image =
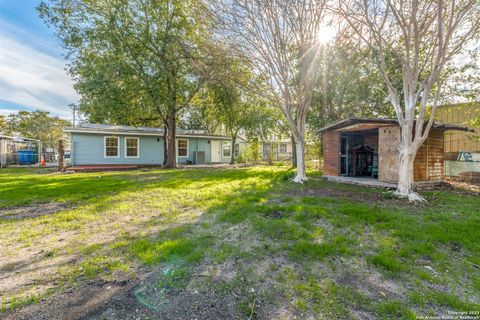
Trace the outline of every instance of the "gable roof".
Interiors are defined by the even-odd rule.
[[[399,125],[398,120],[394,119],[374,118],[349,118],[337,122],[319,129],[319,133],[326,131],[333,130],[337,130],[351,126],[359,124],[378,125],[378,127],[384,126],[395,125]],[[465,126],[449,124],[445,124],[440,122],[434,121],[432,128],[436,128],[446,130],[450,130],[469,131],[473,132],[474,130]]]
[[[115,134],[132,135],[155,136],[162,136],[164,132],[163,128],[141,127],[118,125],[95,124],[87,123],[83,123],[76,127],[63,130],[69,133],[81,133],[104,134]],[[177,137],[197,137],[227,140],[231,140],[230,137],[223,135],[215,135],[206,133],[204,130],[189,130],[178,128],[177,127],[176,132]]]

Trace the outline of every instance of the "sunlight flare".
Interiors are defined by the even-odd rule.
[[[319,29],[319,30],[316,37],[318,42],[322,44],[326,44],[332,40],[335,36],[336,32],[334,28],[330,26],[324,26]]]

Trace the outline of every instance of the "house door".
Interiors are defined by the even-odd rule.
[[[221,141],[217,140],[211,140],[211,162],[221,162],[220,153],[221,147],[220,149],[221,143]]]
[[[348,141],[347,137],[341,137],[340,150],[340,175],[347,175],[348,173]]]

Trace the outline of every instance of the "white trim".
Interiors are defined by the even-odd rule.
[[[124,137],[124,157],[127,158],[139,158],[140,156],[140,139],[137,137]],[[128,156],[127,153],[127,139],[136,139],[137,141],[137,156]]]
[[[111,132],[113,131],[91,130],[83,130],[69,129],[65,129],[64,132],[74,133],[95,134],[105,134],[110,135],[114,134],[125,136],[125,135],[134,136],[153,136],[163,138],[163,132],[133,132],[119,131]],[[233,140],[226,136],[204,135],[182,134],[177,134],[176,137],[179,138],[204,138],[214,140]]]
[[[176,153],[179,158],[188,158],[189,156],[189,139],[183,139],[185,138],[178,139],[177,137],[176,142]],[[181,140],[183,140],[187,141],[187,145],[186,150],[187,148],[187,155],[185,156],[180,156],[178,152],[178,142]]]
[[[117,136],[104,136],[104,142],[103,146],[104,150],[104,158],[119,158],[120,156],[120,138]],[[117,156],[107,156],[106,153],[106,142],[107,138],[113,138],[117,139]]]

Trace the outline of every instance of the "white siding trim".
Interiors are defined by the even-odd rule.
[[[127,158],[139,158],[140,156],[140,139],[137,137],[125,137],[124,140],[124,157]],[[128,156],[127,153],[127,139],[136,139],[137,141],[137,156]]]
[[[120,156],[120,138],[117,136],[104,136],[104,141],[103,145],[104,149],[104,158],[119,158]],[[106,142],[107,138],[113,138],[117,139],[117,156],[107,156],[106,153]]]
[[[92,130],[85,130],[67,129],[62,130],[69,133],[88,134],[105,134],[110,135],[114,134],[134,136],[153,136],[163,138],[163,132],[146,133],[148,132],[136,132],[118,131],[114,132],[110,131]],[[177,134],[176,137],[179,138],[204,138],[214,140],[231,140],[231,138],[224,136],[207,135],[201,134],[196,135],[194,134]]]

